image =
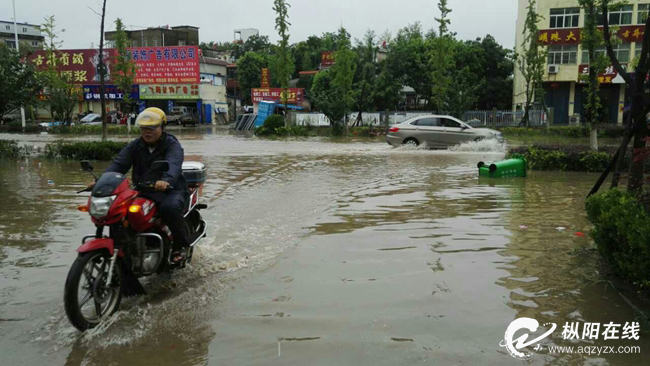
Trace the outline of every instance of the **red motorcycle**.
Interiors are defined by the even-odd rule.
[[[137,278],[184,268],[191,261],[194,247],[206,234],[207,226],[199,212],[208,206],[199,203],[199,194],[207,176],[205,166],[197,162],[185,162],[182,168],[190,190],[190,197],[185,212],[185,218],[190,231],[189,238],[196,238],[185,251],[184,261],[174,263],[171,259],[174,238],[169,229],[157,215],[157,206],[153,200],[146,198],[147,191],[154,191],[153,179],[149,182],[137,183],[132,187],[125,175],[118,173],[104,173],[98,180],[89,161],[81,161],[82,169],[94,175],[96,183],[86,205],[78,206],[80,211],[89,213],[96,228],[96,233],[82,238],[82,245],[76,250],[80,253],[71,267],[66,280],[64,294],[65,311],[71,323],[81,331],[97,326],[102,319],[111,315],[118,310],[122,296],[134,296],[146,293]],[[144,177],[160,175],[169,169],[168,161],[156,161]],[[104,235],[104,228],[108,228],[108,236]]]

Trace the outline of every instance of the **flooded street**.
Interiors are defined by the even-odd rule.
[[[143,280],[148,296],[123,300],[121,311],[94,330],[81,334],[69,324],[63,309],[63,284],[82,237],[95,231],[87,214],[76,211],[77,205],[85,203],[87,196],[74,194],[92,179],[76,163],[35,159],[14,162],[0,161],[0,350],[6,365],[414,365],[522,365],[499,345],[510,322],[523,316],[559,326],[541,345],[587,345],[587,341],[566,341],[560,336],[565,322],[621,323],[638,321],[632,308],[598,272],[598,258],[592,247],[583,201],[598,175],[581,173],[533,172],[526,179],[479,180],[475,163],[500,160],[505,151],[487,142],[448,151],[393,149],[382,141],[335,142],[325,139],[262,140],[216,133],[195,134],[184,131],[178,135],[188,160],[202,161],[210,170],[203,192],[209,232],[188,269]],[[528,365],[642,365],[648,358],[650,342],[642,333],[640,340],[595,340],[591,346],[640,346],[641,354],[549,355],[546,349],[536,353]],[[40,147],[52,138],[46,135],[2,136]],[[97,163],[97,171],[109,163]]]

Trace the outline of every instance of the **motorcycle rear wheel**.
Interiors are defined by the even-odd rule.
[[[115,264],[110,289],[106,284],[111,258],[107,251],[101,250],[82,254],[73,263],[67,277],[64,290],[64,302],[66,314],[73,326],[82,331],[96,327],[100,323],[101,319],[109,316],[116,312],[121,302],[121,268],[119,257]]]

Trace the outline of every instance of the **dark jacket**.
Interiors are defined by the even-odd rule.
[[[118,155],[107,169],[106,172],[115,172],[126,174],[133,166],[132,177],[132,181],[135,183],[152,180],[162,180],[168,182],[176,191],[184,191],[188,189],[186,181],[182,173],[182,166],[184,159],[184,151],[179,141],[173,135],[163,132],[161,139],[154,151],[150,153],[147,145],[141,137],[136,139],[128,144]],[[169,162],[169,170],[163,174],[156,177],[144,177],[154,161],[165,160]]]

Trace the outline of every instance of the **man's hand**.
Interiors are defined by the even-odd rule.
[[[158,191],[163,192],[167,190],[170,185],[169,183],[165,181],[160,180],[155,183],[155,190]]]
[[[92,191],[92,190],[96,184],[96,181],[92,181],[94,182],[89,183],[86,188],[85,190],[88,191]]]

